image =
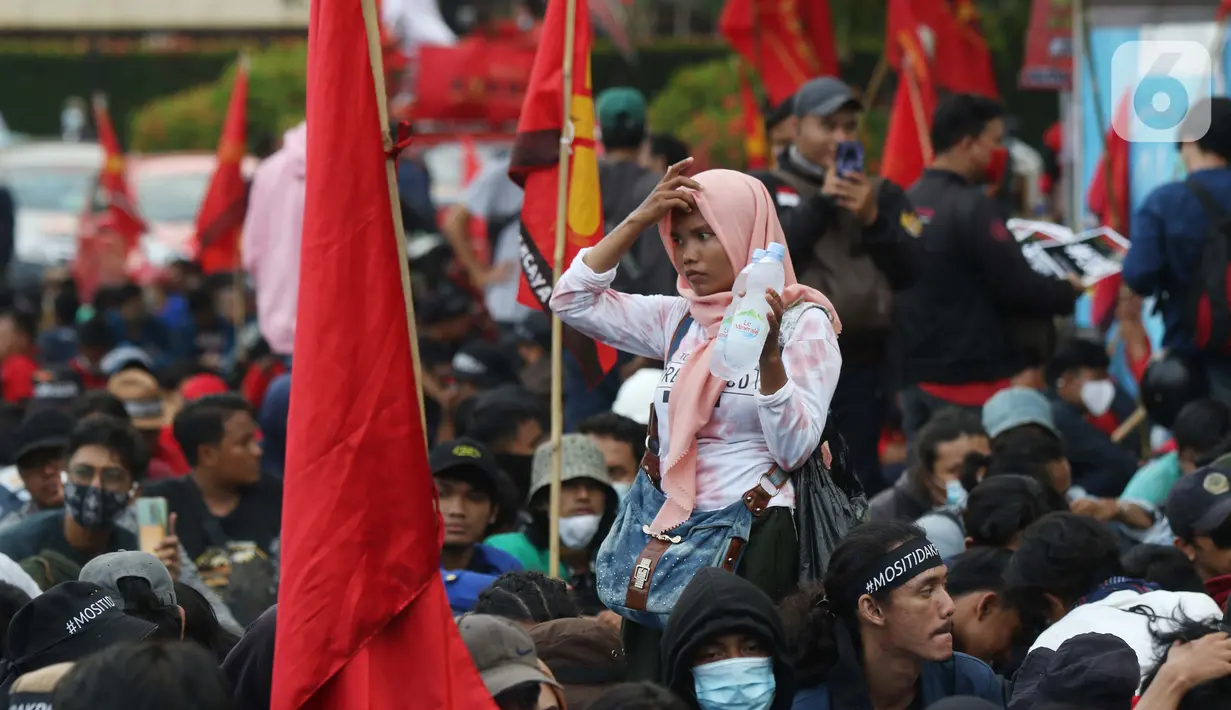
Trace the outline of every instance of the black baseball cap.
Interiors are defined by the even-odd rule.
[[[518,382],[519,356],[495,344],[484,341],[473,341],[463,346],[454,356],[452,362],[453,377],[457,381],[470,383],[484,389],[491,389],[504,384]]]
[[[433,476],[464,481],[475,487],[483,489],[500,508],[497,525],[510,520],[517,513],[519,497],[515,483],[502,469],[487,447],[475,439],[463,437],[437,444],[429,454],[429,466]]]
[[[156,625],[124,614],[122,601],[115,599],[92,582],[70,581],[55,586],[30,601],[15,614],[9,626],[5,655],[21,674],[40,669],[54,664],[73,661],[120,643],[136,643],[148,638],[157,630]]]
[[[51,409],[67,412],[85,390],[80,375],[68,368],[48,368],[37,371],[33,377],[33,394],[27,406],[27,412],[40,412]]]
[[[862,111],[863,105],[854,95],[850,87],[838,78],[830,76],[823,76],[812,79],[801,86],[794,95],[793,106],[794,114],[798,117],[810,115],[829,116],[844,108],[851,108]]]
[[[1181,477],[1173,486],[1167,500],[1165,509],[1173,533],[1181,539],[1190,540],[1196,535],[1207,534],[1220,527],[1231,515],[1231,467],[1212,465]]]
[[[518,323],[514,328],[515,336],[519,342],[535,343],[546,350],[550,350],[552,341],[552,325],[550,316],[540,311],[536,311],[527,315],[524,320]]]
[[[27,416],[18,427],[14,433],[15,452],[14,459],[18,461],[32,453],[43,450],[65,449],[68,445],[69,437],[74,426],[74,418],[56,409],[37,411]]]

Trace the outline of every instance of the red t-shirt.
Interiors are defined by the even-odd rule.
[[[949,384],[919,383],[918,387],[927,394],[952,404],[968,407],[982,407],[994,395],[1000,391],[1012,386],[1012,380],[1007,379],[991,382],[977,382],[955,385]]]
[[[34,359],[25,354],[16,354],[5,358],[0,366],[0,386],[2,386],[4,401],[11,403],[21,403],[31,398],[34,393],[34,375],[40,369]]]

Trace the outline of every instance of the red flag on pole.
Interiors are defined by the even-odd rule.
[[[312,3],[309,30],[306,193],[301,254],[301,273],[281,545],[282,553],[271,710],[403,710],[496,710],[454,625],[439,570],[442,534],[434,485],[428,469],[414,370],[405,254],[394,222],[394,191],[379,63],[374,71],[367,29],[376,32],[374,0],[335,0]]]
[[[110,119],[105,98],[100,94],[94,97],[93,104],[98,141],[104,152],[104,164],[99,177],[98,187],[105,205],[107,226],[124,238],[126,254],[138,246],[140,237],[147,229],[132,198],[127,181],[124,155]]]
[[[746,69],[742,62],[739,71],[745,151],[748,169],[752,170],[765,169],[768,165],[768,147],[764,121]]]
[[[975,94],[998,100],[999,95],[991,53],[983,36],[979,22],[979,16],[973,0],[952,0],[952,11],[957,23],[957,38],[959,45],[960,60],[942,76],[938,73],[937,82],[952,92]],[[949,79],[946,86],[944,78]]]
[[[1086,199],[1090,211],[1098,216],[1100,223],[1110,227],[1123,235],[1129,234],[1130,214],[1130,166],[1131,144],[1121,135],[1128,131],[1132,99],[1131,92],[1126,91],[1117,105],[1113,123],[1105,135],[1104,150],[1096,166],[1087,191]],[[1091,308],[1091,320],[1104,328],[1112,322],[1119,296],[1121,277],[1118,273],[1100,281],[1094,286]]]
[[[930,129],[936,98],[923,48],[914,32],[902,31],[895,39],[903,57],[889,125],[884,146],[881,175],[906,189],[915,183],[932,160]]]
[[[548,6],[513,148],[509,176],[525,189],[522,213],[523,276],[519,297],[522,304],[547,310],[552,289],[553,263],[555,253],[560,141],[563,130],[563,64],[567,2],[550,2]],[[595,243],[604,236],[595,135],[595,114],[590,71],[591,23],[585,0],[578,0],[576,8],[571,120],[572,143],[568,198],[565,268],[581,249]],[[578,360],[588,381],[593,384],[615,365],[616,352],[608,346],[592,340],[565,326],[564,343]]]
[[[240,268],[239,239],[247,207],[247,190],[241,170],[241,162],[246,152],[246,119],[248,76],[248,60],[244,55],[239,61],[228,108],[217,150],[215,170],[200,208],[196,223],[195,243],[197,259],[205,274],[233,271]]]
[[[735,51],[756,69],[770,99],[776,105],[790,98],[803,83],[818,76],[839,74],[831,31],[828,40],[819,39],[816,33],[825,31],[821,17],[828,17],[828,0],[727,0],[719,19],[719,31]],[[801,18],[801,6],[804,2],[825,6],[809,9],[808,14],[816,26],[805,27]]]

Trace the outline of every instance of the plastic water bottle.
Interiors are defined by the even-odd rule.
[[[769,245],[766,257],[752,266],[747,273],[745,285],[746,293],[737,306],[723,351],[724,368],[735,376],[728,376],[729,380],[751,372],[757,367],[769,330],[766,315],[770,310],[766,297],[766,289],[772,288],[779,293],[783,291],[785,278],[783,262],[786,252],[785,246],[777,243]]]
[[[723,354],[731,325],[740,299],[738,295],[744,288],[747,278],[747,274],[754,265],[765,257],[767,253],[765,249],[755,249],[751,261],[737,274],[732,289],[733,298],[726,310],[715,340],[714,348],[710,363],[710,373],[717,377],[729,379],[733,373],[728,372],[723,359]]]

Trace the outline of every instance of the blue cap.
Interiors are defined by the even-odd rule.
[[[763,249],[758,248],[754,250],[750,263],[754,263],[760,260],[765,257],[767,252]]]
[[[774,257],[780,261],[784,260],[787,252],[786,246],[784,244],[776,243],[770,243],[767,248],[767,254]]]
[[[1058,437],[1060,435],[1055,425],[1050,404],[1044,395],[1037,390],[1020,387],[1013,387],[999,391],[984,404],[982,411],[982,421],[985,432],[989,438],[994,438],[1009,430],[1023,425],[1032,424],[1042,427]]]

